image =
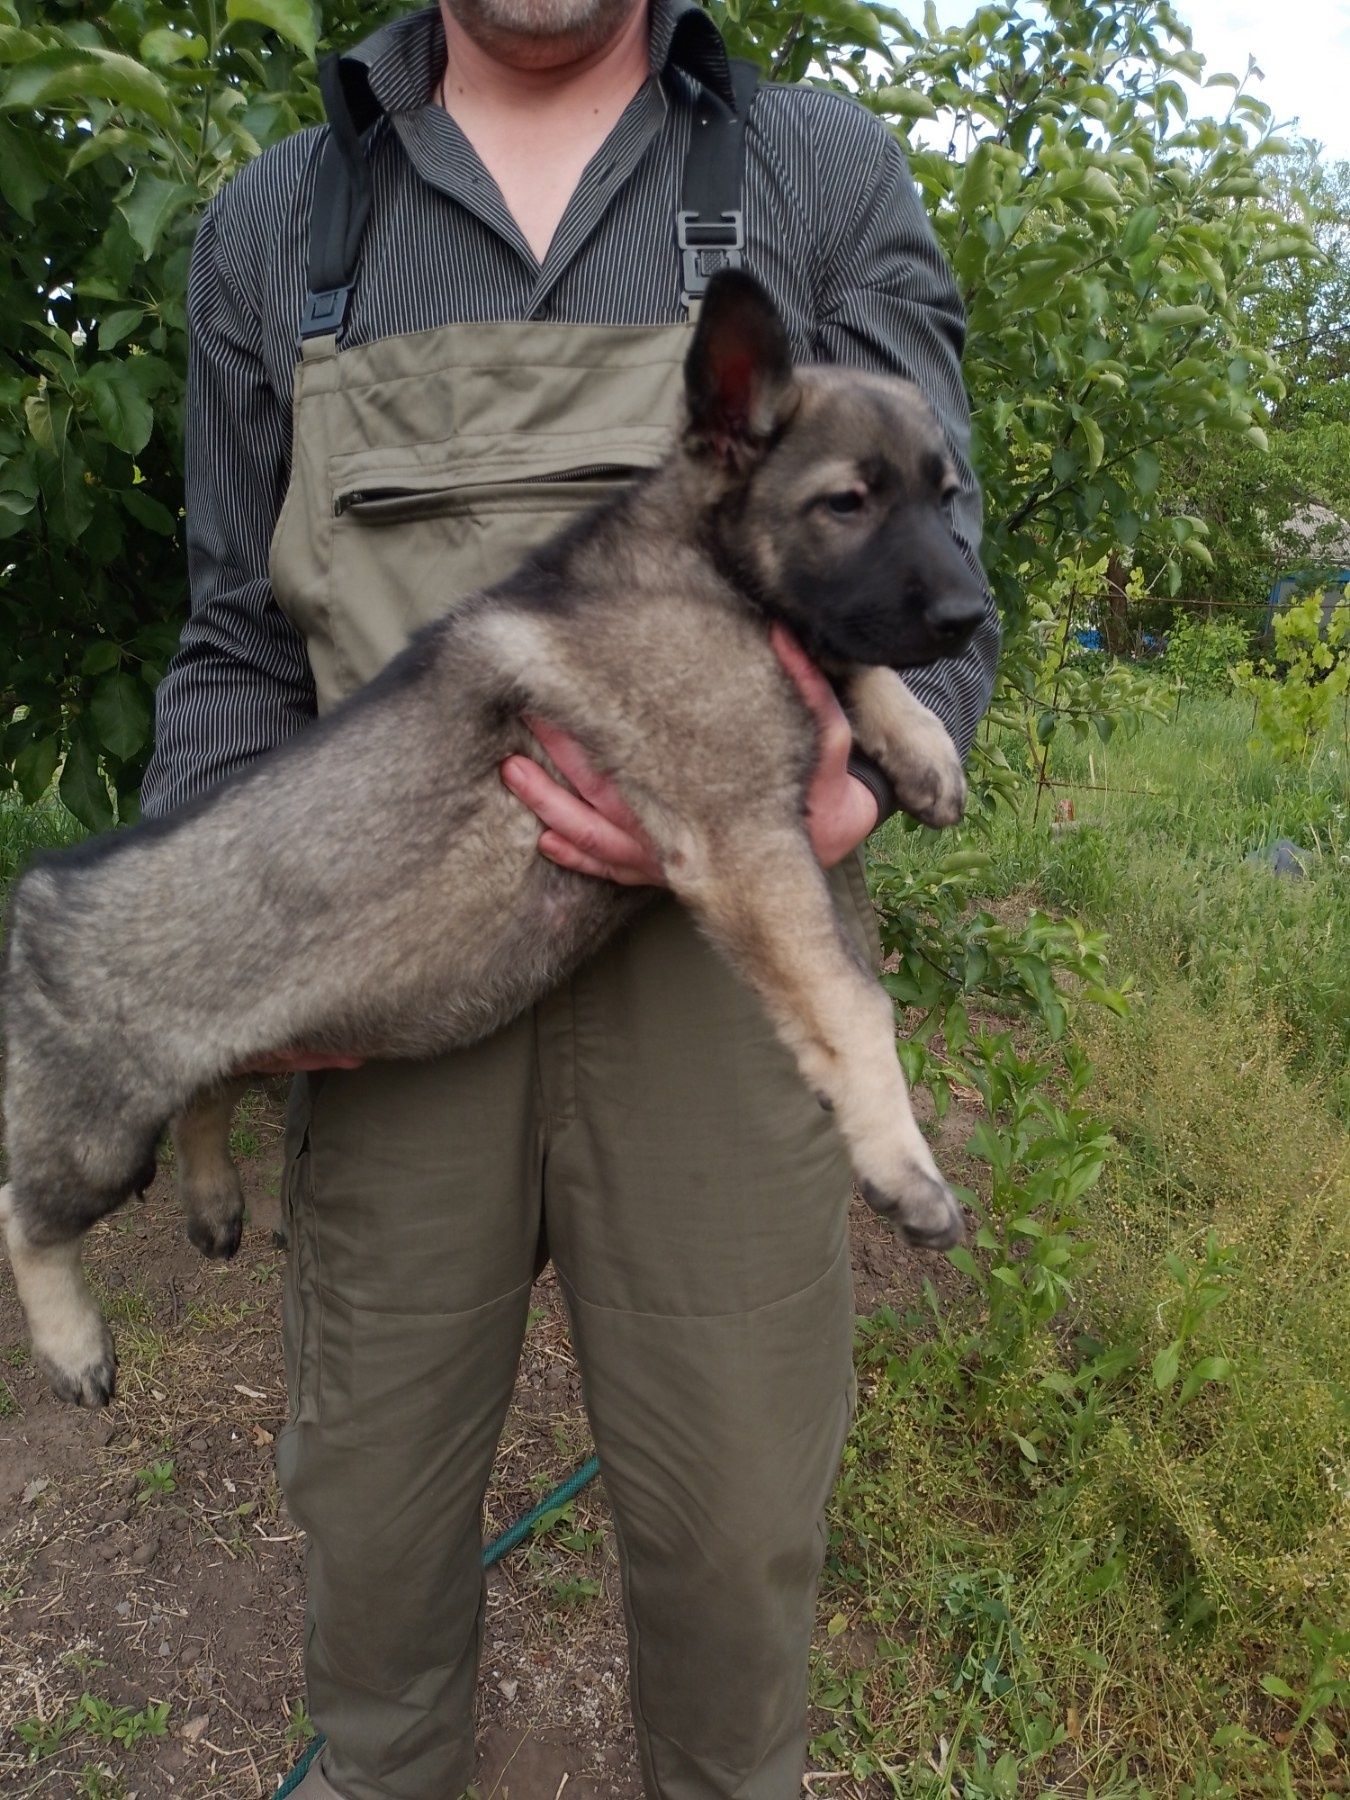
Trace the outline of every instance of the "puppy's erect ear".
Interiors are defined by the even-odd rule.
[[[723,270],[711,277],[685,367],[687,412],[686,445],[693,452],[709,452],[736,469],[746,467],[795,412],[801,394],[793,377],[791,353],[785,329],[768,295],[755,279],[741,270]]]

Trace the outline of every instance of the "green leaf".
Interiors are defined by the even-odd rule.
[[[28,396],[23,403],[23,410],[30,434],[41,452],[50,457],[61,456],[65,446],[69,416],[69,401],[61,395],[54,402],[51,388],[44,378],[37,392]]]
[[[47,509],[48,524],[55,539],[65,539],[69,544],[81,537],[93,517],[94,505],[93,489],[84,462],[68,441],[69,402],[64,397],[50,408],[49,421],[53,426],[55,449],[43,469],[42,490]]]
[[[1155,308],[1147,316],[1149,323],[1156,326],[1169,327],[1200,325],[1209,321],[1211,314],[1207,308],[1197,303],[1178,305],[1166,305]]]
[[[82,384],[100,424],[111,443],[133,456],[139,454],[149,440],[154,426],[153,412],[125,363],[116,361],[96,363],[84,377]]]
[[[978,144],[966,163],[958,186],[959,202],[962,213],[969,219],[975,218],[987,209],[996,194],[998,166],[991,144],[986,140]]]
[[[136,243],[147,260],[153,256],[166,229],[173,219],[187,204],[196,200],[196,190],[184,183],[165,179],[142,169],[138,174],[131,194],[118,202],[118,206]]]
[[[1157,491],[1161,473],[1161,461],[1153,450],[1143,447],[1135,453],[1134,464],[1135,483],[1141,497],[1149,498]]]
[[[227,0],[226,17],[230,23],[247,21],[261,24],[294,44],[308,57],[313,58],[316,42],[313,9],[308,0]]]
[[[150,739],[151,718],[144,687],[130,674],[111,674],[99,683],[90,705],[90,713],[102,746],[119,760],[126,761],[138,753]]]
[[[994,1800],[1015,1800],[1019,1790],[1021,1767],[1017,1755],[1010,1750],[999,1756],[990,1775],[990,1791]]]
[[[95,755],[83,738],[76,738],[68,750],[60,778],[58,791],[63,802],[72,814],[92,831],[104,830],[113,823],[114,815],[106,784]]]
[[[1082,177],[1078,190],[1079,196],[1102,203],[1119,203],[1121,198],[1119,189],[1115,182],[1105,170],[1091,165],[1082,171]]]
[[[873,106],[885,114],[901,117],[908,120],[935,119],[939,116],[938,110],[927,96],[917,90],[898,86],[883,86],[867,97]]]
[[[1158,225],[1161,210],[1155,205],[1146,205],[1133,213],[1120,241],[1120,252],[1128,259],[1133,258],[1151,239]]]
[[[185,61],[200,62],[207,56],[208,48],[205,38],[195,33],[186,33],[163,26],[148,31],[140,40],[140,53],[142,60],[168,67]]]
[[[1105,442],[1104,435],[1096,420],[1086,413],[1078,417],[1077,423],[1088,449],[1088,464],[1089,472],[1095,472],[1101,465],[1105,452]]]
[[[1155,1387],[1159,1391],[1169,1390],[1175,1383],[1179,1368],[1181,1342],[1174,1340],[1157,1353],[1152,1364],[1152,1375]]]
[[[952,852],[942,858],[938,868],[944,876],[972,874],[982,874],[990,869],[992,860],[989,851],[977,849],[971,849]]]
[[[160,536],[169,537],[174,534],[177,524],[176,517],[169,509],[139,486],[121,491],[119,496],[125,508],[137,522]]]
[[[147,142],[144,132],[119,126],[109,126],[84,138],[71,153],[67,165],[67,173],[72,174],[103,156],[114,156],[124,161],[128,160],[125,153],[144,147]],[[94,283],[86,281],[80,285],[83,294],[92,294]]]
[[[34,222],[36,204],[45,196],[51,185],[51,179],[35,151],[31,136],[7,123],[0,122],[0,196],[28,223]]]
[[[82,49],[58,48],[45,51],[18,65],[0,94],[0,108],[7,110],[46,109],[83,110],[94,97],[146,114],[168,130],[175,128],[176,112],[171,95],[159,77],[132,58],[97,46]]]
[[[80,665],[81,675],[92,676],[106,673],[120,666],[122,654],[119,644],[107,638],[97,638],[86,651]]]
[[[1296,1699],[1295,1691],[1288,1683],[1281,1678],[1273,1674],[1264,1674],[1259,1679],[1259,1685],[1265,1692],[1273,1697],[1291,1700]]]
[[[14,759],[14,772],[23,800],[30,805],[36,805],[49,790],[56,768],[60,751],[59,738],[53,734],[25,744]]]
[[[1233,1365],[1227,1358],[1212,1355],[1200,1359],[1188,1373],[1179,1394],[1179,1404],[1184,1405],[1208,1382],[1224,1383],[1233,1373]]]
[[[98,347],[103,352],[109,352],[140,324],[143,314],[140,308],[126,308],[111,312],[98,319]]]

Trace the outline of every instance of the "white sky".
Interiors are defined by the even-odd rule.
[[[1280,125],[1298,119],[1296,134],[1320,140],[1330,158],[1350,159],[1350,0],[1175,0],[1176,11],[1193,30],[1196,50],[1206,58],[1208,69],[1244,75],[1250,54],[1265,74],[1263,82],[1253,79],[1249,90],[1272,107]],[[977,0],[937,0],[942,23],[964,22],[974,14]],[[1195,112],[1221,112],[1228,90],[1214,89],[1199,96]],[[921,0],[900,0],[901,10],[921,17]]]

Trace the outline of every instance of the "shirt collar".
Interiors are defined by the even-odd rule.
[[[445,43],[439,8],[434,6],[395,19],[343,55],[343,65],[360,65],[379,110],[389,115],[415,111],[427,104],[445,67]],[[726,47],[713,21],[696,0],[650,0],[650,67],[660,75],[676,67],[735,107]]]

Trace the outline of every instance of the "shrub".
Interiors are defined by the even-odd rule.
[[[1181,690],[1191,694],[1212,696],[1227,693],[1232,687],[1232,669],[1248,654],[1249,635],[1242,625],[1232,620],[1198,619],[1182,615],[1169,628],[1166,647],[1161,666],[1164,676],[1177,683]]]

